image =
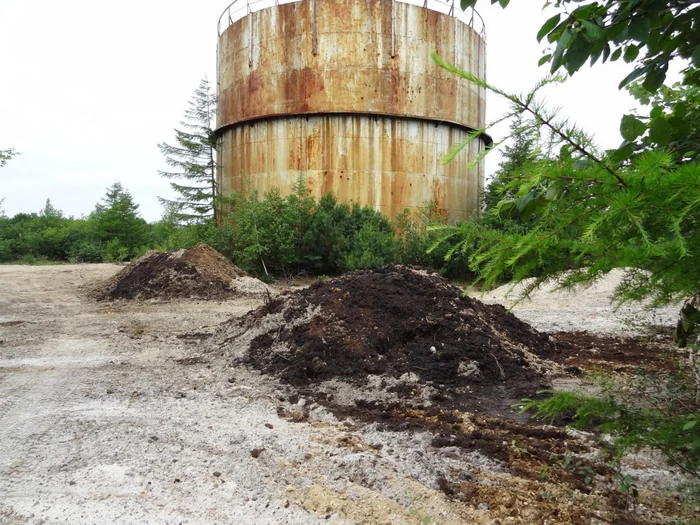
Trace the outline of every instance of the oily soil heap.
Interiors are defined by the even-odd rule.
[[[546,359],[556,351],[549,339],[512,315],[499,305],[487,305],[467,296],[436,273],[428,270],[403,266],[390,266],[379,269],[353,272],[334,279],[317,282],[309,288],[284,295],[222,328],[224,347],[245,349],[242,360],[263,372],[278,375],[283,381],[299,387],[330,381],[340,381],[357,385],[377,384],[376,377],[381,377],[380,387],[404,398],[427,386],[430,400],[442,402],[473,396],[490,397],[498,391],[498,398],[513,398],[532,393],[543,384],[545,371],[553,365]]]
[[[189,249],[172,252],[151,251],[132,263],[106,282],[102,283],[93,293],[98,300],[131,299],[168,299],[177,298],[222,299],[245,295],[264,295],[270,290],[264,283],[249,276],[245,272],[229,262],[225,257],[208,245],[201,244]]]

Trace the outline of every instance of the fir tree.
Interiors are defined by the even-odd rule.
[[[133,256],[139,247],[145,244],[148,239],[148,227],[146,221],[139,216],[139,205],[135,203],[131,194],[117,181],[109,188],[101,203],[97,204],[95,210],[91,216],[99,241],[103,243],[112,244],[115,250],[124,248],[126,257]]]
[[[510,134],[513,139],[512,143],[504,147],[501,161],[498,169],[492,178],[484,193],[483,201],[484,211],[488,212],[496,208],[497,204],[504,198],[513,196],[507,193],[507,186],[508,182],[521,175],[526,162],[536,156],[539,140],[538,131],[526,125],[526,119],[524,114],[515,109],[515,114],[510,124]]]
[[[63,212],[54,206],[51,202],[49,198],[47,198],[44,208],[40,209],[39,216],[46,219],[63,219]]]
[[[217,218],[215,203],[218,193],[216,178],[216,141],[213,127],[215,122],[216,98],[211,92],[212,88],[206,76],[199,84],[188,104],[188,108],[185,112],[185,120],[180,122],[183,129],[175,129],[175,145],[164,143],[157,145],[173,171],[158,171],[164,178],[183,180],[182,184],[174,182],[169,183],[178,195],[176,200],[159,199],[162,204],[168,205],[180,222],[195,223]]]

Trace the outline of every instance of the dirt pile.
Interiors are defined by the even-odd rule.
[[[283,295],[241,318],[233,320],[223,326],[215,339],[237,359],[295,386],[303,394],[347,405],[412,401],[416,407],[438,403],[443,406],[490,405],[499,409],[542,386],[547,371],[556,366],[547,359],[557,351],[548,338],[497,305],[487,305],[464,295],[462,290],[448,283],[435,272],[402,266],[389,266],[374,270],[353,272],[337,278],[318,282],[306,289]]]
[[[208,245],[201,244],[189,249],[172,252],[151,251],[139,258],[113,277],[94,288],[91,294],[99,300],[134,299],[165,299],[182,298],[205,299],[224,299],[241,296],[267,296],[273,294],[268,286],[257,279],[251,277],[245,272],[228,261],[224,256]]]

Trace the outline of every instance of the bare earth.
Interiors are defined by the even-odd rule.
[[[538,500],[538,493],[559,494],[561,483],[512,476],[503,465],[477,451],[466,453],[457,447],[433,448],[428,431],[383,432],[374,425],[361,427],[339,421],[323,408],[295,398],[292,390],[243,367],[232,367],[224,354],[203,353],[197,333],[208,334],[231,315],[240,315],[261,304],[260,300],[140,302],[96,303],[83,295],[82,288],[121,270],[117,265],[63,265],[59,266],[0,266],[0,524],[53,524],[366,523],[442,523],[447,524],[572,523],[562,502],[561,521],[546,521],[538,509],[554,503]],[[548,314],[545,300],[523,316],[539,329],[570,330],[609,327],[614,316],[606,302],[597,298],[581,309],[552,302]],[[436,481],[458,471],[466,478],[482,482],[472,501],[450,498]],[[670,508],[651,497],[640,512],[648,523],[665,523]],[[578,494],[579,503],[567,503],[574,513],[577,506],[596,507],[592,495]],[[610,523],[604,509],[594,511],[587,523]],[[654,465],[661,481],[674,476]],[[302,418],[287,417],[296,408],[306,412]],[[641,471],[647,468],[643,458],[634,464]]]

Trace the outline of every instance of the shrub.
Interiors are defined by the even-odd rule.
[[[369,221],[364,223],[360,231],[355,234],[349,244],[349,249],[340,262],[341,270],[348,271],[373,268],[397,262],[399,245],[392,231],[386,231]]]
[[[72,247],[69,253],[69,260],[73,262],[84,263],[97,263],[103,261],[103,246],[96,241],[86,240],[81,240],[79,243]]]

